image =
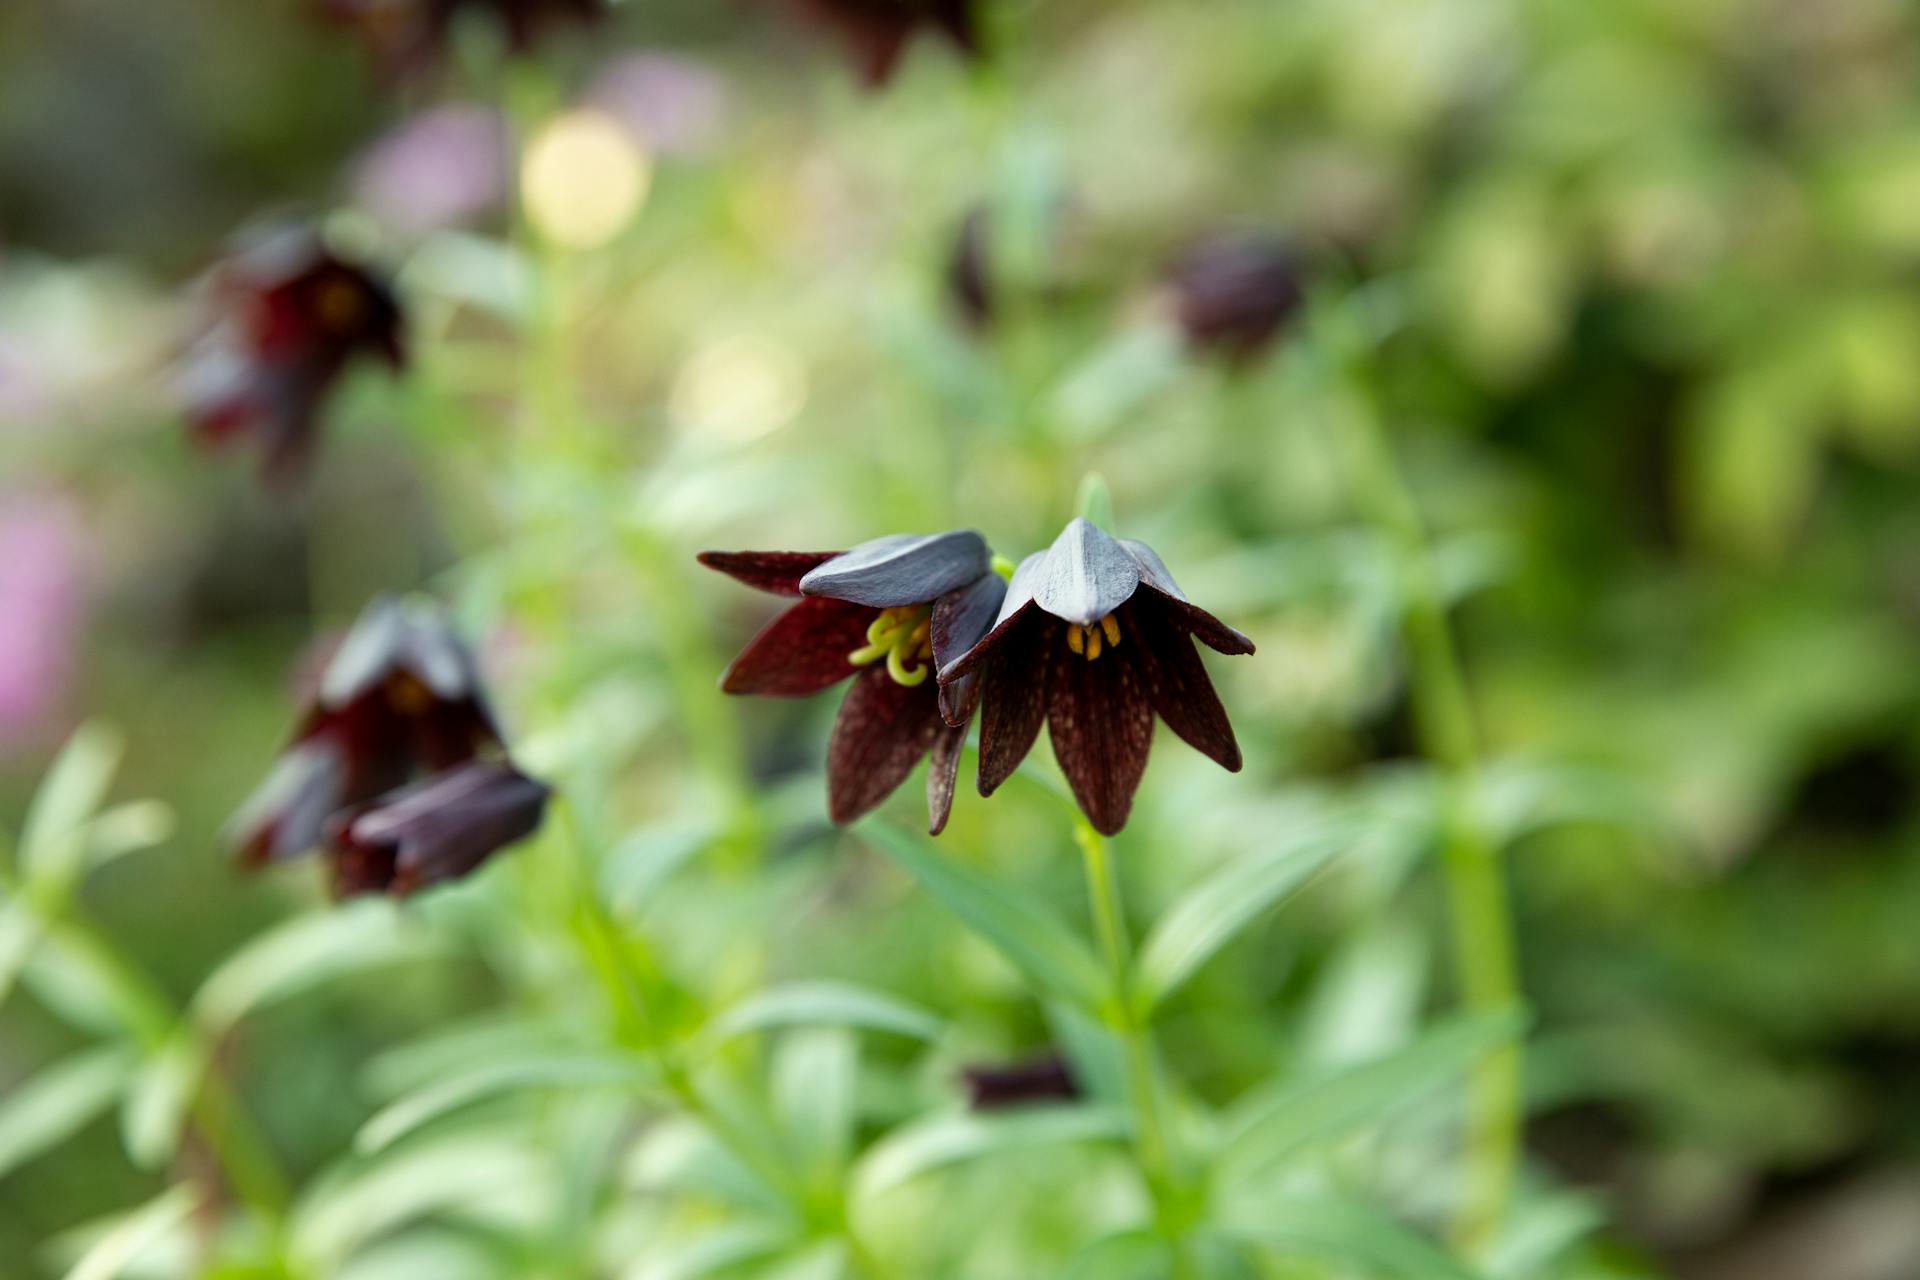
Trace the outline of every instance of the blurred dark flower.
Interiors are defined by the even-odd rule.
[[[49,494],[0,495],[0,752],[50,729],[65,700],[80,646],[85,607],[82,579],[83,525],[68,500]]]
[[[1169,273],[1178,322],[1193,347],[1217,351],[1235,360],[1248,361],[1263,353],[1295,315],[1304,301],[1304,267],[1293,248],[1273,237],[1249,233],[1220,235],[1196,244],[1180,257]]]
[[[1054,752],[1082,810],[1097,830],[1111,835],[1124,825],[1147,761],[1156,713],[1184,740],[1232,772],[1241,768],[1241,756],[1230,724],[1192,641],[1197,638],[1222,654],[1251,654],[1254,643],[1187,600],[1153,550],[1136,540],[1117,540],[1083,518],[1071,522],[1047,551],[1028,556],[1016,570],[991,631],[964,653],[941,666],[940,681],[948,685],[978,679],[983,702],[978,786],[985,796],[1012,774],[1047,721]]]
[[[443,771],[415,784],[384,795],[362,810],[337,812],[326,824],[327,847],[333,864],[336,889],[343,896],[371,892],[405,896],[422,887],[469,874],[499,850],[528,836],[539,826],[550,790],[502,762],[473,762]]]
[[[456,19],[468,13],[489,15],[500,25],[512,50],[525,53],[547,29],[559,23],[595,20],[605,12],[605,0],[311,0],[321,18],[348,27],[359,36],[385,72],[398,75],[420,72],[436,63],[445,55]]]
[[[501,750],[501,736],[481,694],[473,659],[434,607],[423,602],[382,598],[372,601],[328,663],[293,738],[264,781],[233,818],[228,831],[243,865],[254,866],[303,853],[321,845],[328,820],[427,774],[467,762],[480,753]]]
[[[953,245],[946,272],[946,291],[949,300],[961,318],[976,332],[986,330],[992,323],[996,309],[988,243],[988,211],[977,206],[966,215]]]
[[[236,437],[253,437],[268,473],[281,476],[300,467],[312,451],[319,411],[343,371],[354,359],[368,355],[396,369],[403,365],[402,317],[389,285],[364,268],[337,257],[306,231],[289,231],[258,242],[216,267],[209,280],[212,317],[185,357],[179,389],[184,412],[200,438],[217,444]]]
[[[979,1065],[963,1068],[962,1077],[968,1091],[970,1109],[977,1111],[987,1111],[1026,1104],[1075,1100],[1081,1096],[1079,1085],[1067,1062],[1056,1052],[1023,1062],[994,1066]]]
[[[803,20],[832,33],[846,46],[865,85],[874,89],[890,80],[908,43],[923,26],[943,34],[962,52],[977,59],[982,54],[975,0],[786,0],[786,6]]]
[[[763,591],[802,598],[756,636],[725,671],[720,686],[729,693],[795,697],[818,692],[852,675],[857,677],[840,707],[827,752],[829,815],[836,824],[850,823],[879,805],[929,752],[928,799],[930,830],[938,835],[948,818],[961,747],[978,695],[971,681],[943,686],[931,677],[939,664],[957,657],[985,633],[1005,592],[983,538],[971,530],[931,535],[896,535],[867,542],[846,552],[703,552],[700,562]]]
[[[643,52],[620,57],[599,73],[582,96],[583,103],[619,120],[647,150],[664,155],[696,154],[711,148],[719,136],[728,110],[727,85],[718,73],[691,59]]]
[[[356,199],[383,224],[404,234],[419,235],[463,220],[501,204],[507,189],[506,162],[507,130],[499,111],[477,106],[443,106],[426,111],[400,124],[370,146],[358,162],[354,182]]]

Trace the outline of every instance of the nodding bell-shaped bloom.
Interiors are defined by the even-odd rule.
[[[1019,766],[1046,721],[1056,758],[1083,812],[1098,831],[1111,835],[1124,825],[1148,758],[1156,712],[1181,738],[1231,772],[1240,770],[1241,757],[1234,733],[1193,643],[1196,639],[1223,654],[1252,654],[1253,642],[1186,599],[1157,555],[1142,542],[1116,539],[1085,519],[1074,519],[1047,550],[1027,557],[1016,569],[992,627],[982,639],[941,668],[940,681],[950,687],[978,682],[982,709],[978,787],[988,796]]]
[[[877,807],[930,751],[928,802],[930,830],[937,835],[946,824],[966,728],[978,698],[972,681],[938,682],[934,677],[940,665],[961,655],[988,630],[1007,586],[992,569],[990,549],[978,533],[964,530],[930,535],[898,535],[867,542],[846,552],[704,552],[699,562],[770,594],[800,597],[748,644],[721,677],[726,693],[797,697],[819,692],[851,676],[854,680],[840,708],[830,740],[827,760],[829,813],[835,824],[848,824]]]
[[[327,847],[334,869],[336,891],[343,896],[372,892],[405,896],[422,887],[469,874],[498,851],[529,836],[540,824],[550,789],[501,761],[462,764],[383,796],[362,810],[337,812],[327,823]]]
[[[605,0],[312,0],[315,11],[324,20],[350,28],[360,37],[381,69],[391,76],[423,72],[445,56],[456,20],[468,13],[490,16],[499,24],[511,49],[522,54],[532,48],[547,29],[561,23],[590,21],[599,18],[606,10]]]
[[[922,27],[944,34],[961,52],[976,59],[982,55],[975,0],[786,0],[786,7],[803,20],[832,33],[845,45],[868,89],[884,86],[893,74],[908,44]]]
[[[968,1094],[968,1107],[976,1112],[1043,1103],[1072,1101],[1082,1096],[1079,1084],[1066,1060],[1056,1052],[1009,1064],[967,1066],[960,1073]]]
[[[1191,347],[1219,352],[1232,360],[1246,362],[1261,355],[1299,311],[1305,299],[1303,263],[1288,244],[1271,236],[1241,233],[1216,236],[1192,246],[1172,267],[1170,280],[1177,319]]]
[[[264,781],[233,818],[228,831],[242,864],[249,867],[302,854],[323,844],[328,822],[420,777],[502,750],[502,738],[481,694],[473,659],[436,610],[424,602],[383,597],[371,602],[329,661],[293,738]]]
[[[260,450],[264,473],[280,477],[300,469],[312,452],[321,408],[345,369],[363,356],[397,369],[404,365],[401,311],[388,285],[365,268],[338,257],[305,231],[290,231],[256,243],[216,267],[207,281],[211,316],[185,356],[178,381],[182,409],[198,437],[214,445],[245,437]]]

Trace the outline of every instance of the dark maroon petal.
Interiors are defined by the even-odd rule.
[[[936,667],[942,667],[963,655],[981,640],[992,624],[1007,590],[1006,583],[995,573],[990,572],[968,586],[943,596],[935,603],[931,619],[930,638]],[[941,684],[940,701],[942,718],[950,725],[965,725],[977,700],[977,681],[970,676],[963,675]]]
[[[945,33],[959,49],[976,57],[982,53],[982,45],[978,33],[974,0],[929,0],[927,12],[930,22]]]
[[[1243,634],[1221,622],[1206,611],[1193,604],[1178,586],[1164,563],[1148,545],[1137,540],[1121,539],[1121,544],[1140,567],[1142,584],[1155,591],[1174,606],[1172,613],[1182,627],[1219,652],[1232,655],[1246,655],[1255,652],[1253,642]]]
[[[981,742],[977,784],[981,796],[989,795],[1012,774],[1031,749],[1047,712],[1051,648],[1066,650],[1059,623],[1037,610],[1029,610],[1014,625],[1015,629],[993,650],[981,676]]]
[[[1032,588],[1046,553],[1036,552],[1026,557],[1016,569],[1008,584],[993,626],[984,636],[963,653],[947,662],[939,663],[939,675],[943,684],[963,678],[974,671],[1014,628],[1017,621],[1033,602]]]
[[[770,593],[792,596],[800,595],[800,579],[812,569],[842,553],[836,552],[738,552],[704,551],[697,555],[698,563],[728,575],[745,584]]]
[[[976,207],[965,216],[948,261],[945,276],[947,298],[967,326],[977,332],[986,330],[992,322],[995,312],[995,300],[988,242],[988,217],[986,208]]]
[[[1052,1101],[1070,1101],[1081,1096],[1078,1083],[1065,1059],[1055,1052],[1027,1061],[1001,1065],[976,1065],[963,1068],[962,1076],[968,1091],[970,1109],[977,1111],[992,1110],[1015,1105]]]
[[[781,613],[746,646],[722,675],[720,687],[727,693],[773,696],[803,696],[821,691],[858,670],[847,657],[867,644],[866,633],[876,613],[870,608],[824,598],[804,598]]]
[[[875,664],[855,680],[839,710],[828,746],[827,767],[829,815],[834,824],[847,825],[874,809],[894,791],[933,744],[942,727],[938,716],[934,683],[930,679],[910,688],[894,681],[883,664]]]
[[[1243,763],[1234,732],[1189,634],[1164,617],[1145,596],[1130,604],[1122,621],[1122,644],[1132,646],[1130,654],[1153,708],[1178,736],[1231,772],[1238,772]]]
[[[893,535],[865,542],[809,571],[800,581],[801,593],[812,596],[826,596],[879,608],[924,604],[990,574],[992,556],[983,537],[973,530],[957,530],[933,535]]]
[[[1305,299],[1303,263],[1290,246],[1275,237],[1242,233],[1216,236],[1192,247],[1171,270],[1179,321],[1191,345],[1216,349],[1232,358],[1244,360],[1259,354],[1297,313]]]
[[[253,867],[306,852],[321,841],[325,821],[346,803],[349,770],[338,743],[324,736],[296,743],[280,756],[266,778],[229,821],[226,836],[243,866]]]
[[[1152,738],[1153,709],[1123,631],[1122,645],[1093,662],[1069,650],[1061,636],[1048,658],[1051,671],[1047,702],[1047,723],[1055,756],[1089,822],[1102,834],[1111,835],[1123,828],[1147,761]]]
[[[942,725],[933,744],[927,779],[927,795],[929,815],[929,834],[940,835],[947,823],[955,791],[958,770],[967,735],[965,722],[958,726]]]
[[[532,833],[540,825],[549,789],[503,762],[471,763],[434,775],[422,782],[388,794],[358,814],[334,820],[328,833],[334,856],[337,888],[343,893],[384,890],[403,895],[430,884],[467,875],[495,853]]]
[[[1139,564],[1115,538],[1083,518],[1076,518],[1064,528],[1039,564],[1032,588],[1034,601],[1051,615],[1073,624],[1088,625],[1114,610],[1133,595],[1141,579]]]

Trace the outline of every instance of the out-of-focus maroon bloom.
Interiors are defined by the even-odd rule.
[[[1027,556],[1014,573],[993,627],[971,649],[941,666],[942,685],[978,681],[983,702],[978,787],[987,796],[1016,769],[1047,722],[1055,755],[1082,810],[1096,830],[1111,835],[1123,827],[1148,758],[1156,713],[1183,739],[1231,772],[1241,768],[1241,756],[1230,724],[1194,645],[1195,638],[1224,654],[1252,654],[1253,642],[1186,599],[1157,555],[1143,543],[1115,538],[1079,517],[1067,526],[1047,551]]]
[[[501,735],[482,695],[472,657],[431,604],[381,597],[369,605],[329,662],[292,738],[265,780],[230,822],[230,837],[243,865],[255,866],[307,852],[322,843],[328,821],[420,777],[502,749]]]
[[[200,438],[217,444],[242,436],[255,440],[268,474],[281,475],[300,468],[312,451],[320,409],[343,371],[358,357],[370,357],[398,370],[404,363],[401,312],[387,283],[363,267],[340,258],[304,230],[278,234],[243,250],[213,270],[208,284],[213,316],[186,356],[179,387],[184,412]]]
[[[996,313],[996,297],[993,283],[988,242],[989,217],[986,208],[976,207],[967,214],[953,245],[946,272],[946,293],[953,307],[970,328],[978,332],[988,329]]]
[[[1262,354],[1298,312],[1304,300],[1304,271],[1301,259],[1291,247],[1275,237],[1246,233],[1219,235],[1194,245],[1172,266],[1170,280],[1178,321],[1192,347],[1217,351],[1237,361],[1248,361]]]
[[[469,874],[499,850],[528,836],[539,826],[550,790],[503,762],[476,762],[457,766],[383,796],[364,809],[338,812],[326,824],[327,847],[334,869],[336,889],[342,896],[373,892],[405,896],[422,887]]]
[[[787,8],[805,21],[830,32],[845,45],[864,83],[871,89],[884,85],[895,71],[907,45],[922,27],[944,34],[962,53],[978,59],[982,54],[975,0],[785,0]]]
[[[965,530],[932,535],[897,535],[867,542],[846,552],[703,552],[699,562],[766,592],[802,597],[751,641],[722,675],[721,686],[728,693],[795,697],[816,693],[850,676],[856,677],[838,713],[827,753],[829,815],[836,824],[850,823],[878,806],[929,752],[928,799],[930,831],[939,834],[949,815],[960,752],[978,695],[971,681],[943,686],[931,678],[938,665],[962,654],[987,630],[1006,588],[979,533]]]
[[[514,52],[528,52],[547,29],[563,23],[597,20],[606,10],[605,0],[311,0],[316,11],[325,20],[348,27],[357,33],[383,71],[393,76],[421,72],[437,63],[445,55],[456,19],[467,13],[486,14],[498,22]]]
[[[1048,1054],[1013,1064],[968,1066],[960,1073],[968,1092],[970,1109],[977,1111],[987,1111],[1028,1104],[1075,1100],[1081,1096],[1079,1084],[1065,1059],[1057,1053]]]

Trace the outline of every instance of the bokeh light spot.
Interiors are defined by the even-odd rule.
[[[620,233],[634,218],[646,197],[651,175],[650,159],[618,121],[598,110],[576,110],[560,116],[543,126],[527,144],[520,182],[526,213],[534,228],[549,241],[569,249],[584,250],[601,246]]]

